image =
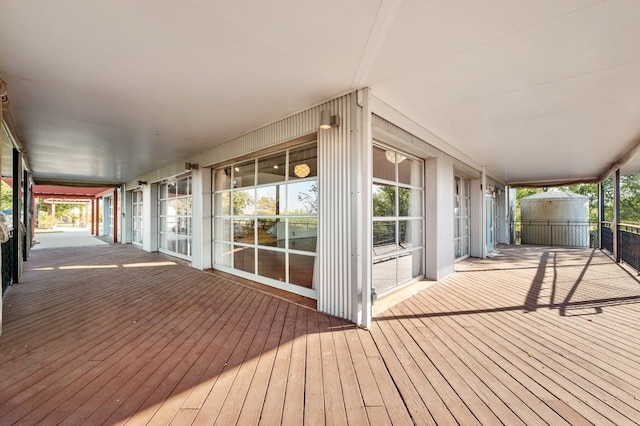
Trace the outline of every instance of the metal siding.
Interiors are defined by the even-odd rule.
[[[327,103],[313,107],[309,109],[230,140],[205,152],[200,155],[200,164],[209,165],[229,160],[301,137],[314,133],[318,130],[319,125],[320,113],[323,109],[327,109],[331,110],[331,105],[336,101],[332,101]]]
[[[184,161],[198,163],[202,167],[230,160],[311,134],[317,133],[318,151],[319,207],[318,252],[316,272],[317,304],[319,311],[334,315],[351,321],[357,322],[357,305],[353,299],[355,291],[352,277],[351,174],[351,159],[350,142],[352,126],[351,108],[355,92],[311,108],[235,138],[187,159],[169,164],[139,178],[151,182],[155,182],[184,173]],[[326,110],[341,117],[341,123],[339,127],[326,130],[318,130],[321,110]]]
[[[351,199],[350,195],[351,181],[350,158],[350,142],[351,112],[350,108],[351,94],[331,102],[323,108],[341,117],[340,127],[318,132],[319,176],[320,185],[318,259],[318,310],[353,321],[356,315],[352,311],[351,266]],[[318,109],[317,116],[321,113]]]

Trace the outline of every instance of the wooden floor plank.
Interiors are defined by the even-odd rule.
[[[306,350],[307,344],[306,340],[307,326],[308,321],[307,316],[309,312],[307,309],[298,309],[292,345],[291,359],[287,383],[282,419],[282,424],[290,424],[301,425],[304,421],[304,412],[305,394]]]
[[[347,323],[234,280],[198,271],[178,262],[125,245],[33,252],[20,283],[10,287],[4,298],[3,333],[0,337],[0,424],[183,424],[441,424],[636,424],[640,414],[640,359],[629,354],[640,353],[640,282],[635,274],[597,250],[538,247],[500,247],[493,258],[464,260],[456,264],[456,272],[376,317],[370,330],[358,329]]]
[[[292,341],[295,335],[297,311],[298,309],[295,305],[291,305],[288,309],[277,350],[262,410],[259,424],[270,425],[277,425],[282,423],[282,415],[284,408],[287,385],[291,361]]]
[[[269,332],[265,345],[265,350],[261,353],[259,361],[248,392],[241,410],[238,420],[238,424],[248,424],[255,425],[259,422],[266,395],[267,389],[269,385],[269,381],[274,364],[278,345],[281,339],[286,316],[289,305],[283,302],[279,302],[275,318],[272,323]]]
[[[308,313],[306,354],[307,352],[306,365],[305,397],[304,418],[304,424],[311,426],[321,424],[325,424],[325,414],[324,391],[322,357],[321,350],[319,322],[318,322],[320,314],[316,312]]]

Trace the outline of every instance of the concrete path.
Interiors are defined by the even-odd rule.
[[[37,243],[33,246],[32,250],[46,249],[51,248],[74,247],[92,246],[109,245],[109,243],[95,236],[91,235],[90,230],[85,228],[59,227],[54,227],[52,231],[46,232],[36,232],[35,239]]]

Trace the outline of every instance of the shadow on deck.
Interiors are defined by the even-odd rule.
[[[458,264],[458,272],[377,316],[371,331],[359,329],[346,322],[233,282],[131,247],[115,246],[38,250],[26,264],[23,279],[5,294],[3,334],[0,338],[0,424],[24,423],[195,424],[209,423],[342,424],[472,424],[579,424],[633,424],[640,416],[640,324],[640,284],[634,275],[598,251],[536,247],[503,247],[495,259],[469,259]]]

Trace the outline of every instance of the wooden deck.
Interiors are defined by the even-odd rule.
[[[25,265],[25,276],[5,296],[3,333],[0,337],[0,424],[244,424],[414,424],[598,424],[637,424],[640,416],[640,286],[636,274],[616,264],[598,250],[504,247],[495,259],[471,260],[458,263],[458,272],[378,316],[371,330],[359,329],[343,321],[225,279],[125,246],[37,250]]]

